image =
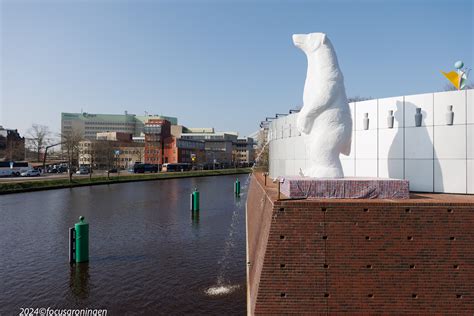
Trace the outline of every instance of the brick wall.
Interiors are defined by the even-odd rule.
[[[251,181],[248,192],[246,214],[247,230],[247,257],[248,261],[247,272],[248,282],[247,286],[248,296],[247,298],[249,315],[255,310],[256,296],[258,290],[258,285],[263,265],[263,260],[270,230],[270,226],[273,209],[273,203],[266,194],[261,184],[256,181]]]
[[[255,190],[260,182],[254,177],[247,207],[248,222],[260,217],[260,221],[253,224],[248,224],[248,251],[251,271],[258,271],[261,264],[261,273],[249,273],[249,314],[290,313],[378,313],[382,312],[472,314],[474,309],[474,196],[446,198],[444,202],[440,197],[412,199],[405,201],[334,200],[294,201],[287,200],[273,201],[270,216],[259,206],[259,199],[271,197],[270,190]],[[251,242],[259,239],[259,243]]]

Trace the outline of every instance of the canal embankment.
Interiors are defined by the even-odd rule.
[[[25,179],[24,181],[4,182],[0,183],[0,194],[7,194],[57,189],[79,187],[84,186],[103,185],[141,181],[154,181],[166,179],[217,176],[239,174],[247,174],[251,172],[251,168],[237,168],[233,169],[205,170],[196,171],[161,173],[141,174],[113,175],[108,176],[78,177],[74,176],[71,182],[68,178],[63,178]]]

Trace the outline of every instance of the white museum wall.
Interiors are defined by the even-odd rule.
[[[380,99],[349,103],[353,120],[352,150],[349,156],[340,155],[345,176],[394,178],[410,180],[411,191],[474,194],[474,90],[440,92]],[[296,175],[309,164],[304,139],[296,129],[297,112],[274,120],[269,125],[270,177]],[[453,106],[454,117],[452,126],[447,124],[447,108],[449,104]],[[415,115],[417,107],[421,108],[422,117],[421,126],[416,127]],[[393,128],[389,128],[387,116],[392,109],[394,118]],[[368,113],[369,129],[364,131],[363,122],[364,113]]]

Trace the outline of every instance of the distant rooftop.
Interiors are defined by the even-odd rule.
[[[145,122],[149,119],[154,119],[159,118],[168,120],[172,125],[176,125],[179,120],[175,117],[166,116],[160,115],[156,115],[138,116],[134,114],[129,114],[127,111],[123,114],[96,114],[84,112],[80,113],[70,113],[63,112],[61,115],[62,120],[69,120],[67,119],[75,120],[79,119],[79,120],[99,122],[106,122],[129,123],[133,123],[137,121]]]

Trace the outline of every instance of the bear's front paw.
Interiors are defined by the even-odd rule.
[[[309,134],[311,130],[312,126],[312,122],[305,116],[301,115],[299,115],[297,119],[297,127],[298,131],[304,134]]]

